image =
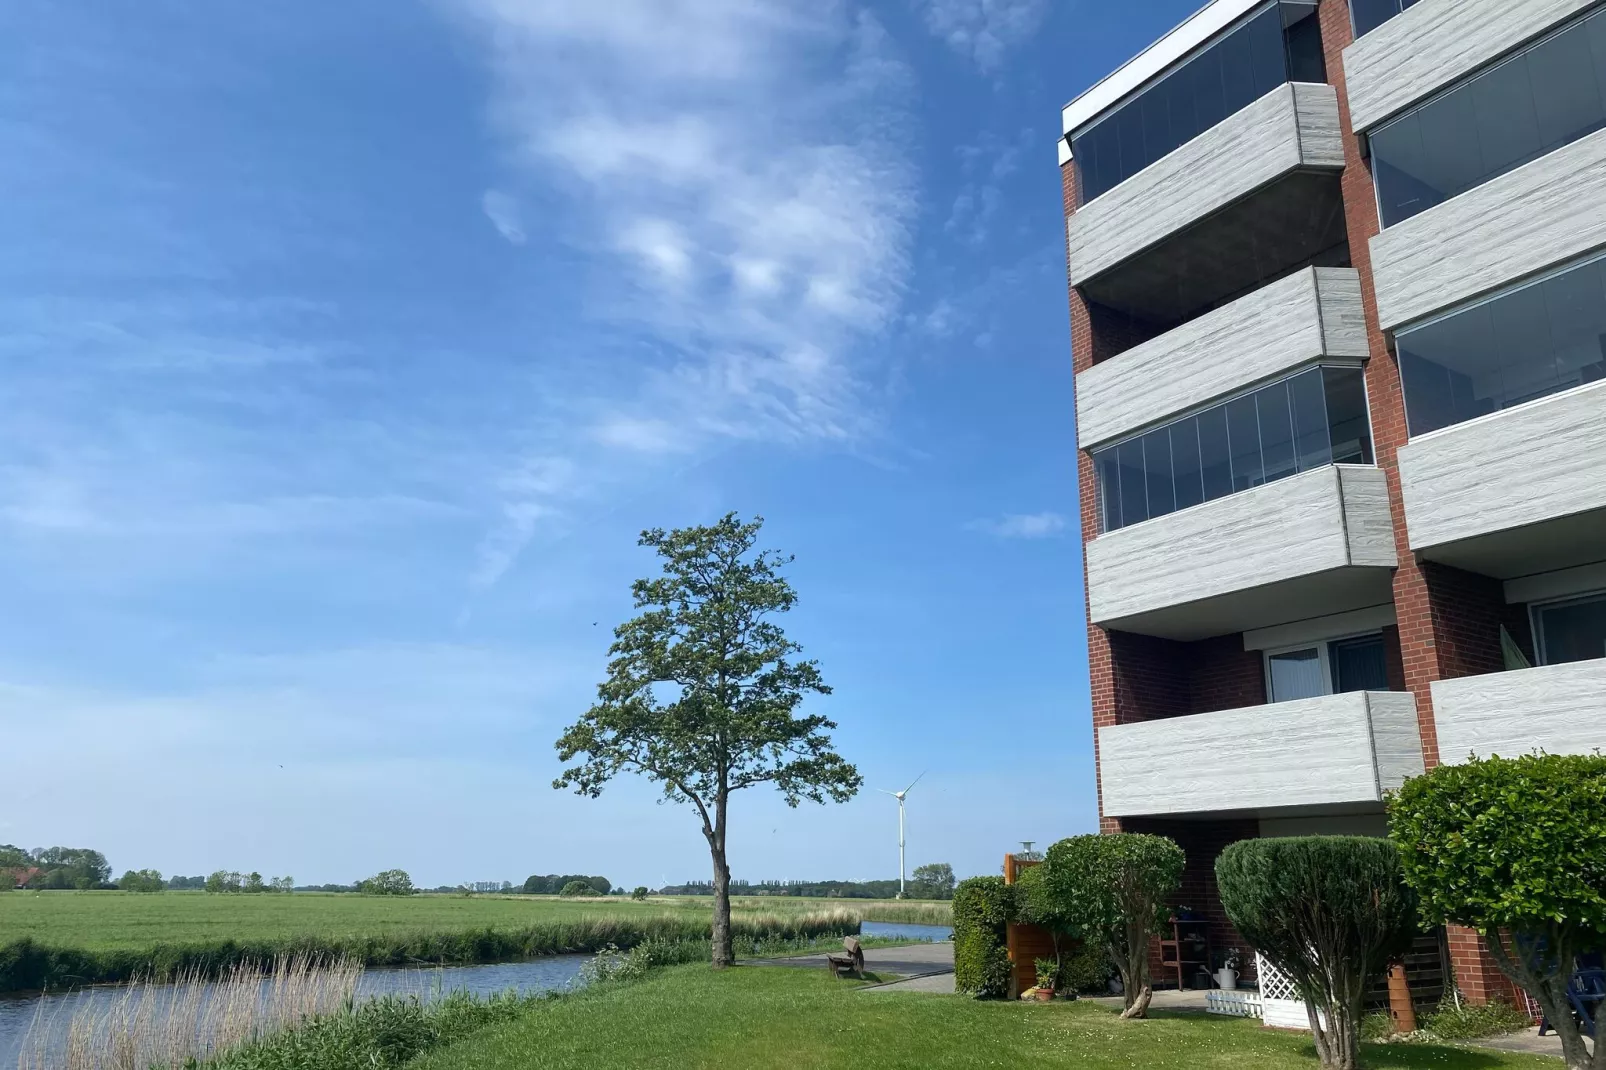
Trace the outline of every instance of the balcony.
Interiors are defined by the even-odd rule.
[[[1102,535],[1086,546],[1090,619],[1100,627],[1189,641],[1391,602],[1392,570],[1398,565],[1383,471],[1371,466],[1335,465],[1306,472]]]
[[[1353,129],[1365,131],[1590,7],[1598,0],[1458,0],[1415,4],[1358,39],[1344,51],[1344,66]]]
[[[1591,384],[1417,437],[1400,449],[1398,457],[1410,546],[1423,558],[1504,579],[1567,568],[1598,560],[1606,543],[1606,391],[1606,382]]]
[[[1606,130],[1601,130],[1384,230],[1370,241],[1380,324],[1386,330],[1394,330],[1606,247]],[[1422,4],[1401,18],[1423,9],[1437,9],[1438,5]]]
[[[1078,374],[1076,386],[1079,446],[1086,450],[1324,357],[1365,359],[1369,355],[1358,272],[1349,269],[1315,268],[1292,275]]]
[[[1431,685],[1441,760],[1450,763],[1464,761],[1469,755],[1513,757],[1537,750],[1555,754],[1586,754],[1606,749],[1606,658],[1435,682]]]
[[[1080,208],[1067,220],[1071,282],[1087,299],[1130,316],[1161,323],[1182,321],[1255,287],[1260,281],[1309,263],[1347,241],[1339,180],[1344,163],[1336,90],[1328,85],[1288,82]]]
[[[1232,812],[1263,816],[1284,816],[1301,808],[1376,808],[1386,793],[1425,771],[1414,699],[1409,693],[1359,692],[1101,728],[1098,735],[1102,814],[1121,817]]]

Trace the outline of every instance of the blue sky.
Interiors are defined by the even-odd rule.
[[[994,871],[1015,841],[1085,832],[1095,826],[1075,478],[1073,410],[1055,138],[1061,104],[1187,15],[1193,0],[1115,4],[1037,0],[513,0],[56,3],[19,0],[0,13],[0,744],[12,785],[0,810],[0,842],[99,846],[116,866],[189,873],[236,867],[323,883],[400,865],[427,885],[582,870],[644,884],[707,878],[708,858],[692,816],[625,781],[595,802],[552,791],[555,737],[589,703],[632,580],[654,568],[634,534],[738,512],[767,516],[767,543],[795,553],[801,605],[787,623],[837,691],[819,702],[870,787],[895,788],[930,770],[910,799],[909,864],[948,860],[963,874]],[[887,877],[896,871],[896,805],[869,791],[849,805],[788,811],[775,796],[738,797],[730,848],[737,877]]]

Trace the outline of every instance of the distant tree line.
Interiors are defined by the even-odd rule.
[[[610,894],[613,889],[612,882],[605,877],[580,874],[568,875],[533,875],[527,878],[520,890],[525,894],[544,895],[567,894],[585,894],[580,892],[565,892],[568,886],[577,882],[587,886],[596,893],[602,895]]]
[[[26,887],[30,889],[90,889],[110,887],[111,867],[102,853],[91,849],[60,847],[38,848],[27,850],[8,844],[0,844],[0,872],[11,876],[11,887]]]
[[[732,880],[730,886],[732,895],[832,898],[895,899],[899,893],[899,880],[868,881],[761,881],[757,885],[745,880]],[[906,885],[906,893],[910,898],[938,900],[952,899],[956,880],[951,865],[945,862],[917,867]],[[667,886],[659,890],[658,895],[713,895],[712,883],[705,881],[692,881],[681,885]]]
[[[236,894],[287,893],[294,889],[294,879],[288,876],[265,879],[259,872],[253,872],[243,875],[236,871],[225,871],[219,870],[207,877],[203,885],[205,892],[217,894]]]

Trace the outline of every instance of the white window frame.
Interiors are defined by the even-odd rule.
[[[1546,653],[1542,611],[1571,605],[1606,602],[1606,588],[1577,594],[1530,603],[1528,609],[1536,666],[1550,665]],[[1601,656],[1606,657],[1606,650]]]
[[[1302,643],[1263,649],[1263,672],[1268,703],[1293,700],[1278,700],[1275,695],[1271,671],[1271,661],[1274,656],[1316,649],[1322,674],[1323,695],[1315,697],[1327,697],[1335,694],[1330,654],[1332,644],[1349,640],[1382,635],[1383,628],[1373,628],[1359,631],[1351,631]]]

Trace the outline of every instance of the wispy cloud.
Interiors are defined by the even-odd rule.
[[[1007,539],[1043,539],[1057,536],[1064,532],[1067,522],[1063,516],[1053,511],[1034,514],[1007,514],[999,518],[976,520],[967,525],[970,529]]]
[[[991,72],[999,66],[1008,48],[1025,39],[1039,27],[1047,11],[1047,0],[915,0],[916,5],[922,12],[928,29],[961,55],[969,59],[983,72]]]
[[[482,197],[481,202],[483,212],[503,238],[513,245],[524,245],[528,239],[522,221],[522,213],[517,201],[506,193],[496,190],[486,190]]]
[[[494,76],[493,122],[515,166],[505,185],[522,182],[566,202],[564,239],[582,255],[592,277],[588,313],[621,339],[595,374],[566,382],[564,411],[544,417],[544,441],[530,447],[533,456],[566,458],[579,486],[605,481],[630,466],[732,442],[855,442],[877,426],[873,376],[863,343],[895,318],[904,292],[915,196],[902,134],[909,82],[873,16],[848,6],[793,0],[619,0],[593,5],[554,0],[452,0],[483,42]],[[514,495],[476,575],[481,583],[495,582],[572,485]],[[604,447],[581,457],[576,440]]]

